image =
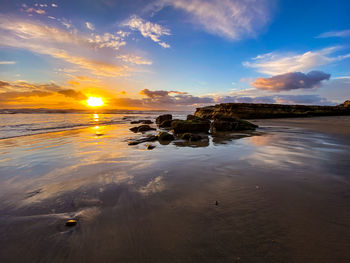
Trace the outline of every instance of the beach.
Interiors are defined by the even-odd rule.
[[[121,114],[116,121],[108,115],[105,121],[94,125],[93,120],[86,125],[67,127],[48,132],[11,136],[0,141],[0,262],[269,262],[318,262],[350,263],[350,116],[251,120],[260,127],[254,132],[224,133],[191,143],[176,140],[168,144],[152,143],[156,147],[152,150],[147,150],[144,143],[133,146],[128,145],[129,140],[141,136],[130,131],[130,120],[144,117],[140,115],[123,118]],[[65,227],[65,221],[73,218],[78,221],[75,227]],[[154,119],[154,115],[147,114],[146,118]],[[17,118],[5,116],[0,118]]]

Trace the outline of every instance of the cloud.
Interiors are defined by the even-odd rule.
[[[90,41],[90,38],[76,32],[68,32],[59,28],[43,24],[39,22],[35,22],[14,18],[8,18],[0,15],[0,46],[7,46],[25,49],[37,53],[51,56],[90,71],[96,75],[112,77],[119,76],[126,76],[130,70],[130,67],[123,65],[115,65],[110,62],[89,57],[96,57],[95,52],[91,51],[104,47],[109,47],[116,48],[117,44],[108,36],[99,42]],[[100,53],[98,57],[102,57]]]
[[[85,24],[88,29],[92,31],[95,29],[94,25],[92,23],[88,22],[85,23]]]
[[[116,34],[123,38],[125,38],[130,35],[130,32],[127,32],[120,30],[117,32],[116,33]]]
[[[17,63],[14,61],[0,61],[0,65],[12,65]]]
[[[305,95],[282,95],[260,96],[255,97],[243,96],[230,96],[216,97],[215,100],[216,103],[252,103],[283,104],[288,104],[323,105],[335,105],[337,104],[327,99],[314,94],[307,94]]]
[[[169,91],[161,90],[156,91],[152,91],[148,89],[144,89],[142,90],[141,90],[139,94],[142,95],[144,95],[149,98],[153,99],[157,98],[161,98],[168,97],[169,93],[170,93]]]
[[[325,73],[321,71],[312,71],[306,74],[299,72],[292,72],[274,76],[269,78],[258,78],[255,82],[251,83],[255,88],[260,89],[276,92],[283,91],[298,89],[308,89],[317,88],[323,80],[329,80],[330,74]]]
[[[130,18],[124,25],[129,27],[130,29],[139,31],[143,37],[152,39],[152,40],[160,45],[164,48],[168,48],[171,46],[170,45],[160,40],[160,37],[164,35],[170,35],[170,30],[158,24],[147,21],[144,20],[134,15],[130,17]]]
[[[8,86],[10,86],[10,83],[5,81],[0,81],[0,90],[5,89],[7,89]]]
[[[52,3],[51,6],[55,8],[59,6],[58,5],[54,3]]]
[[[158,43],[161,47],[166,48],[170,48],[170,45],[164,42],[160,42]]]
[[[152,91],[148,89],[144,89],[140,91],[140,94],[145,96],[144,102],[147,104],[155,104],[159,105],[163,104],[163,106],[170,105],[193,105],[206,104],[214,102],[213,98],[209,97],[199,97],[193,96],[185,92],[173,91],[168,91],[162,90]],[[176,95],[171,95],[174,94]]]
[[[42,9],[28,8],[23,10],[28,13],[36,13],[42,15],[46,13],[45,10]]]
[[[58,93],[70,98],[73,98],[77,100],[83,100],[87,99],[86,94],[85,96],[82,92],[71,89],[65,89],[58,91]]]
[[[62,95],[69,98],[76,100],[84,100],[87,98],[82,92],[71,89],[67,89],[58,85],[54,84],[55,83],[41,84],[31,83],[23,81],[18,81],[12,82],[0,81],[0,101],[3,103],[13,103],[13,101],[19,98],[42,97],[58,95]]]
[[[331,31],[325,32],[317,36],[316,38],[322,38],[339,37],[349,37],[350,35],[350,30],[344,30],[340,31]]]
[[[117,50],[121,49],[119,48],[126,45],[126,42],[122,36],[118,35],[114,35],[110,33],[106,33],[102,35],[92,35],[91,39],[90,37],[88,42],[96,44],[99,48],[112,48],[116,50]]]
[[[350,99],[350,76],[340,76],[342,77],[337,77],[333,78],[322,85],[322,87],[318,90],[318,94],[331,100],[336,102],[341,103],[348,99]]]
[[[241,1],[237,0],[159,0],[154,3],[152,9],[159,10],[166,6],[171,6],[177,9],[184,11],[190,15],[194,24],[198,25],[208,32],[217,35],[234,40],[238,40],[246,36],[256,36],[257,32],[269,22],[270,12],[269,8],[272,1],[260,0]]]
[[[174,91],[159,90],[153,91],[148,89],[143,89],[138,93],[144,97],[140,99],[128,98],[115,98],[110,101],[110,105],[115,107],[122,108],[133,108],[164,109],[193,109],[194,107],[207,105],[215,102],[213,98],[208,96],[200,97],[194,96],[187,93],[188,92]]]
[[[157,90],[153,91],[148,89],[144,89],[139,92],[144,98],[118,98],[110,96],[108,100],[109,107],[123,108],[167,109],[176,109],[187,110],[202,106],[209,105],[216,103],[273,103],[296,104],[334,105],[336,104],[318,95],[286,95],[256,96],[205,96],[199,97],[191,95],[186,92],[176,91]],[[75,89],[62,87],[54,83],[40,84],[23,81],[8,82],[0,80],[0,102],[3,107],[22,107],[28,105],[32,107],[44,107],[48,105],[58,107],[71,107],[72,104],[80,108],[80,101],[87,99],[86,95],[80,91]],[[119,92],[125,96],[126,92]],[[46,98],[39,100],[40,97]]]
[[[139,56],[137,56],[130,54],[126,54],[124,55],[120,55],[116,57],[119,59],[120,59],[125,62],[128,63],[140,65],[152,65],[152,61],[150,61],[146,59]]]
[[[350,54],[341,55],[337,56],[330,56],[330,55],[341,48],[338,47],[331,47],[316,51],[309,51],[302,54],[295,54],[295,55],[275,53],[274,52],[261,55],[259,55],[250,61],[243,62],[244,66],[252,68],[258,71],[258,72],[270,75],[274,75],[281,74],[289,72],[303,72],[308,71],[323,65],[329,64],[336,61],[340,61],[347,58],[350,58]]]

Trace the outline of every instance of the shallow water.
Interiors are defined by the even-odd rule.
[[[2,227],[0,234],[0,262],[346,262],[350,262],[350,180],[350,142],[332,133],[320,132],[296,124],[293,119],[280,121],[258,120],[260,127],[255,133],[221,134],[198,143],[189,144],[179,140],[166,145],[155,143],[156,148],[150,151],[145,149],[145,144],[127,146],[127,140],[141,136],[128,131],[131,125],[127,123],[92,126],[87,128],[70,130],[0,140],[0,223]],[[68,228],[63,225],[68,218],[75,218],[79,221],[76,227]],[[310,118],[307,123],[320,122],[320,118]],[[350,120],[345,116],[341,121],[346,123]],[[331,117],[322,120],[327,124]]]

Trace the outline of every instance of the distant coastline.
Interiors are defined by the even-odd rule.
[[[329,116],[337,116],[350,115],[350,101],[348,100],[341,104],[336,106],[299,105],[271,104],[238,103],[226,103],[209,106],[196,109],[195,116],[205,119],[228,118],[255,119],[266,118],[275,118],[298,117],[306,117]]]

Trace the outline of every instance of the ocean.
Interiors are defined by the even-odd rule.
[[[133,120],[144,119],[155,119],[158,115],[169,113],[167,112],[147,111],[127,111],[123,112],[109,114],[93,113],[28,113],[6,114],[0,114],[0,139],[4,139],[8,138],[38,134],[76,129],[93,126],[110,125],[128,123]],[[181,119],[185,118],[188,112],[168,112],[171,114],[176,118]]]

